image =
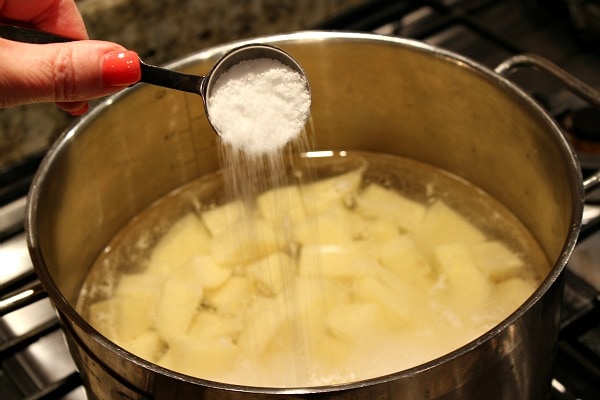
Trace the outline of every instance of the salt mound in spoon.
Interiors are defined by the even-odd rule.
[[[300,134],[307,120],[310,110],[311,99],[306,78],[296,71],[277,60],[268,58],[259,58],[240,62],[221,75],[215,84],[208,101],[208,105],[211,121],[224,142],[247,153],[258,155],[270,153],[280,149]]]

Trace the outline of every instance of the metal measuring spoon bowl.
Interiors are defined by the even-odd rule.
[[[216,132],[220,134],[218,127],[214,126],[216,121],[211,117],[211,104],[210,100],[219,80],[226,72],[231,70],[235,66],[245,61],[268,59],[278,61],[285,67],[298,74],[304,82],[304,91],[308,96],[308,104],[310,104],[310,89],[306,75],[299,63],[289,54],[280,48],[271,45],[261,44],[248,44],[233,49],[220,58],[203,80],[201,87],[201,91],[204,101],[205,112],[209,121]],[[305,124],[308,117],[308,111],[303,117]]]

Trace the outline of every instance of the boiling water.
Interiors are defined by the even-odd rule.
[[[313,386],[365,379],[405,369],[432,360],[473,340],[503,320],[532,293],[550,267],[535,240],[515,217],[488,195],[452,174],[415,161],[394,156],[354,152],[306,153],[302,158],[254,160],[244,174],[228,174],[226,170],[192,182],[161,199],[134,219],[115,237],[91,269],[80,296],[77,310],[108,338],[141,357],[186,374],[228,383],[273,387]],[[114,327],[128,317],[109,314],[119,307],[110,301],[124,292],[122,282],[150,272],[165,279],[141,281],[149,284],[128,290],[127,299],[158,301],[157,312],[137,325],[147,324],[150,329],[127,336]],[[511,268],[490,273],[484,290],[472,289],[481,274],[472,268],[468,272],[453,273],[471,247],[489,249],[480,243],[502,244],[509,251]],[[215,271],[198,291],[190,290],[187,299],[197,299],[190,312],[195,316],[181,317],[178,310],[162,310],[166,295],[189,290],[179,275],[175,289],[164,284],[181,264],[188,268],[196,261]],[[207,232],[205,239],[194,241],[188,236],[177,236],[181,247],[167,256],[173,259],[196,253],[193,262],[180,260],[158,266],[157,255],[183,220],[198,215],[198,232]],[[431,230],[411,227],[411,218],[426,222],[428,217],[411,217],[439,213],[452,220],[457,215],[467,222],[456,229],[456,244],[439,239],[444,226]],[[242,285],[245,295],[236,304],[219,302],[234,276],[237,282],[253,281],[251,288]],[[407,211],[397,215],[393,209],[386,210],[390,193],[398,194]],[[397,275],[399,253],[405,260],[419,258],[404,275]],[[498,259],[496,250],[486,250],[493,260],[484,262],[495,269]],[[184,327],[158,326],[160,321],[174,325],[182,320],[191,322]],[[341,180],[329,186],[312,186],[337,177]],[[334,207],[329,204],[332,192],[339,196]],[[416,265],[425,265],[426,272],[415,274]],[[243,165],[250,160],[233,159],[233,165]],[[465,279],[464,287],[454,288],[457,279]],[[191,268],[188,282],[202,265]],[[190,306],[182,300],[177,308]],[[459,297],[470,290],[469,298]],[[262,229],[267,219],[269,231]],[[314,257],[306,261],[309,250]]]

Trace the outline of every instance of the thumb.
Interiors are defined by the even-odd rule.
[[[109,42],[85,40],[65,43],[47,44],[35,44],[21,43],[0,39],[0,107],[5,107],[36,102],[58,102],[60,107],[74,112],[74,105],[79,104],[79,109],[88,100],[112,94],[131,84],[138,82],[141,77],[139,59],[135,52],[129,51],[117,44]]]

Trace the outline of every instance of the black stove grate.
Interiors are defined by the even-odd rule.
[[[395,25],[390,33],[397,36],[404,36],[419,40],[423,40],[454,27],[463,26],[471,30],[482,38],[496,43],[513,54],[522,53],[523,49],[514,42],[481,23],[475,14],[483,12],[497,4],[496,0],[462,1],[449,5],[442,1],[429,0],[417,1],[398,1],[380,0],[371,2],[318,25],[315,29],[334,30],[373,31],[387,24],[391,23]],[[418,26],[409,26],[401,21],[415,11],[424,11],[429,14]]]
[[[556,63],[592,85],[600,87],[600,54],[578,33],[569,16],[568,0],[445,0],[404,1],[374,0],[313,27],[314,29],[374,32],[417,39],[460,53],[492,68],[509,56],[526,52],[536,53]],[[567,269],[561,331],[551,400],[600,399],[600,295],[598,290]],[[14,360],[31,345],[60,330],[59,321],[53,318],[16,337],[3,336],[2,317],[14,311],[46,299],[33,270],[0,284],[0,391],[2,398],[29,399],[62,399],[82,384],[78,373],[73,372],[53,382],[41,384],[25,371],[15,371],[23,365]],[[41,157],[36,157],[22,165],[0,173],[0,207],[25,195]],[[558,120],[573,104],[579,104],[552,86],[535,83],[527,89],[544,103]],[[582,228],[580,241],[595,237],[600,227],[600,221],[596,220]],[[0,241],[9,240],[16,235],[22,234],[22,226],[0,234]],[[31,288],[30,296],[15,301],[12,294]],[[21,382],[11,383],[6,376],[7,371],[22,376]],[[528,77],[522,81],[530,83]]]
[[[61,399],[66,395],[82,385],[81,378],[78,373],[74,372],[63,378],[53,382],[41,384],[32,379],[32,372],[25,370],[26,364],[16,358],[31,345],[53,333],[61,329],[59,320],[55,317],[22,334],[12,337],[0,337],[0,388],[0,392],[9,399],[38,400],[48,400]],[[31,305],[43,299],[47,298],[47,294],[43,289],[33,270],[32,270],[0,284],[0,318],[20,309]],[[0,333],[4,332],[0,328]]]

